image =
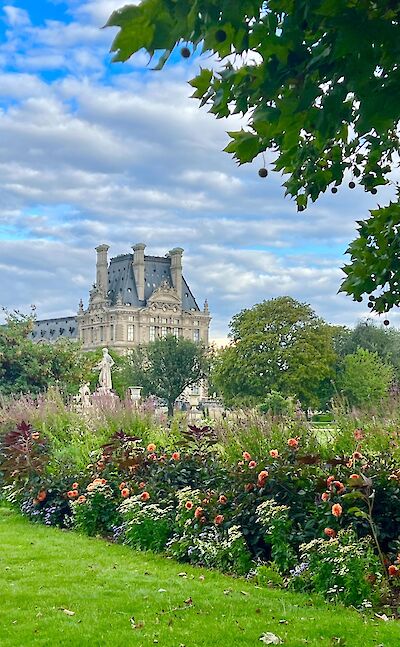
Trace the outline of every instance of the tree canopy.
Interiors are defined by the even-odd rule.
[[[306,406],[318,406],[326,403],[332,393],[331,380],[334,376],[334,368],[336,357],[334,346],[335,328],[328,325],[314,313],[310,307],[289,297],[279,297],[256,305],[252,308],[244,310],[234,317],[230,325],[232,344],[220,353],[215,362],[213,379],[226,402],[231,404],[237,402],[263,402],[268,393],[277,390],[285,397],[291,396],[296,397]]]
[[[361,407],[372,407],[378,404],[388,396],[389,392],[389,388],[392,382],[394,371],[392,366],[383,362],[377,354],[363,348],[359,348],[352,354],[347,355],[344,359],[344,365],[342,373],[339,376],[338,385],[343,394],[347,397],[350,405]]]
[[[399,385],[400,383],[400,331],[391,327],[387,328],[377,325],[371,318],[363,321],[358,322],[354,329],[345,331],[340,336],[336,345],[339,355],[343,358],[350,354],[354,354],[359,348],[364,349],[376,354],[384,363],[392,366],[394,370],[394,378]]]
[[[169,414],[172,415],[175,402],[185,389],[196,384],[207,375],[208,369],[207,351],[201,344],[171,335],[169,335],[132,350],[130,358],[130,365],[127,370],[131,381],[142,387],[143,395],[154,395],[167,401]]]
[[[239,0],[143,0],[137,5],[128,5],[112,13],[107,25],[120,28],[112,46],[115,61],[125,61],[141,49],[159,57],[155,69],[161,69],[177,45],[181,45],[181,55],[187,59],[197,48],[214,53],[220,62],[210,69],[204,69],[190,82],[194,89],[194,96],[218,118],[237,113],[247,117],[247,126],[239,131],[229,133],[231,140],[226,149],[241,164],[251,162],[261,153],[268,152],[272,170],[284,173],[286,193],[296,200],[298,210],[302,211],[330,187],[333,193],[345,179],[353,189],[358,182],[368,193],[376,194],[378,186],[386,184],[399,152],[400,59],[400,4],[393,0]],[[350,246],[351,261],[345,268],[346,278],[340,288],[360,302],[365,294],[371,295],[368,304],[372,311],[385,312],[400,301],[400,246],[396,243],[400,221],[400,205],[398,201],[373,211],[360,225],[358,237]],[[260,177],[266,177],[269,169],[261,168]]]
[[[81,383],[90,375],[91,360],[81,349],[79,344],[73,341],[61,340],[53,344],[47,343],[35,343],[28,337],[33,328],[34,316],[17,313],[7,313],[6,324],[0,327],[0,393],[6,395],[22,393],[37,394],[46,390],[51,386],[57,386],[65,393],[73,394],[77,392]]]

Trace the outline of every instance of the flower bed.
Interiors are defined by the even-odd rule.
[[[88,535],[99,535],[144,550],[162,551],[179,560],[242,575],[253,575],[263,584],[270,582],[305,591],[320,591],[326,598],[362,607],[385,604],[397,599],[400,579],[400,473],[395,458],[370,450],[363,431],[356,428],[349,436],[347,454],[329,456],[328,450],[310,453],[310,444],[305,434],[283,436],[268,447],[266,441],[256,455],[245,446],[233,461],[211,426],[181,430],[180,437],[161,445],[156,437],[150,442],[122,431],[115,433],[96,451],[91,453],[91,462],[83,469],[54,469],[52,441],[44,432],[23,422],[0,438],[0,476],[4,496],[34,521],[75,529]],[[157,433],[158,439],[166,439],[168,435]]]

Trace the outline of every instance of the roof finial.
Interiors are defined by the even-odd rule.
[[[207,298],[204,303],[204,312],[207,313],[209,312],[209,308],[208,301]]]
[[[84,307],[82,298],[81,300],[80,298],[78,310],[78,314],[82,314],[84,311]]]

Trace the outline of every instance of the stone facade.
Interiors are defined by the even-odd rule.
[[[167,334],[172,334],[208,345],[210,318],[207,301],[201,311],[182,273],[182,248],[174,248],[165,257],[149,256],[145,255],[145,245],[140,243],[133,246],[133,253],[121,255],[108,260],[109,245],[101,245],[97,247],[96,282],[90,292],[88,306],[86,310],[81,300],[77,316],[37,321],[32,336],[37,341],[54,341],[59,338],[80,339],[85,350],[92,350],[104,346],[125,353],[135,346],[146,343]]]

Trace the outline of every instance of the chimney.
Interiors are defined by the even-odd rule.
[[[182,299],[182,255],[184,250],[181,248],[175,248],[169,251],[169,255],[171,259],[171,273],[173,286],[178,294],[179,299]]]
[[[103,244],[96,247],[97,256],[96,271],[96,286],[98,291],[102,293],[106,296],[108,291],[108,262],[107,253],[109,249],[109,245]]]
[[[142,243],[138,243],[132,247],[134,252],[133,265],[134,274],[137,292],[139,301],[144,301],[144,284],[145,286],[144,277],[145,266],[144,257],[144,252],[146,245]]]

